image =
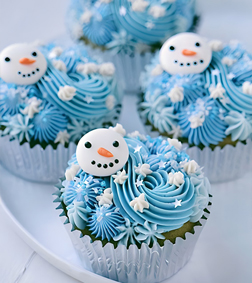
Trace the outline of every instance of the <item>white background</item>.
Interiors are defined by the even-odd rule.
[[[11,43],[24,42],[31,42],[38,39],[46,42],[65,33],[65,12],[68,4],[68,0],[0,0],[0,50]],[[12,230],[0,205],[0,283],[40,283],[45,282],[52,283],[56,282],[67,283],[76,283],[77,281],[69,277],[49,264],[39,256],[18,237]],[[199,11],[203,14],[199,31],[201,35],[214,39],[221,39],[227,42],[233,39],[242,41],[252,53],[252,0],[199,0]],[[129,123],[125,126],[128,131],[139,130],[143,130],[138,121],[133,121],[138,118],[133,113],[132,118],[133,123]],[[232,272],[232,267],[225,266],[225,262],[220,262],[220,268],[219,272]],[[130,105],[125,105],[121,120],[126,121],[129,116],[125,109],[129,109]],[[252,282],[252,278],[240,277],[244,279],[238,283],[247,283]],[[251,217],[251,209],[247,209],[247,215]],[[232,206],[236,209],[236,202],[234,201]],[[220,259],[225,259],[224,255],[220,255]],[[242,239],[234,239],[234,241],[242,241]],[[224,281],[216,281],[212,283],[226,282]],[[237,283],[237,275],[236,281],[227,283]],[[191,283],[189,277],[186,282]],[[225,279],[224,275],[219,277]],[[240,218],[235,221],[240,222]],[[246,249],[246,243],[243,248]],[[235,264],[235,258],[232,262]],[[226,198],[229,197],[227,192]],[[251,223],[247,226],[251,227]]]

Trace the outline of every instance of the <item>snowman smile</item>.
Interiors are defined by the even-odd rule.
[[[204,62],[204,60],[202,59],[198,60],[200,61],[194,60],[196,61],[186,62],[182,61],[184,62],[182,62],[178,60],[175,60],[174,63],[177,64],[182,67],[186,66],[190,67],[191,66],[197,66],[199,64],[203,64]]]
[[[36,69],[32,71],[29,73],[25,73],[25,74],[20,71],[18,71],[18,75],[21,75],[23,77],[31,77],[29,76],[34,75],[41,70],[38,69],[40,68],[36,68]]]
[[[115,159],[113,164],[113,162],[105,163],[104,164],[98,163],[94,160],[91,161],[92,166],[93,165],[95,165],[99,168],[103,168],[102,167],[105,169],[109,167],[111,167],[111,169],[114,165],[119,163],[119,161],[120,160],[116,159]]]

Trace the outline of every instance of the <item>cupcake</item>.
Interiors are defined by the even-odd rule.
[[[241,176],[249,170],[249,164],[252,157],[252,146],[251,142],[252,124],[252,56],[245,50],[242,45],[236,42],[232,42],[228,45],[224,45],[221,41],[214,41],[208,42],[198,35],[191,33],[181,33],[171,38],[165,42],[152,64],[146,67],[146,72],[141,75],[141,82],[143,95],[139,110],[144,123],[150,135],[160,135],[176,138],[189,145],[188,154],[200,164],[211,182],[227,181]]]
[[[188,31],[194,29],[198,18],[195,13],[195,0],[156,0],[154,1],[136,0],[72,0],[67,15],[67,25],[73,39],[82,41],[90,47],[90,52],[97,54],[107,60],[112,61],[116,66],[118,78],[123,82],[124,89],[128,92],[137,92],[140,90],[139,85],[139,76],[145,65],[150,62],[154,52],[160,48],[164,40],[177,33]]]
[[[87,132],[98,127],[106,127],[114,125],[118,118],[121,107],[121,98],[114,75],[115,69],[112,63],[99,64],[87,55],[86,50],[78,46],[67,48],[51,45],[37,48],[31,44],[15,44],[5,48],[0,55],[0,160],[2,165],[18,176],[34,181],[55,183],[64,172],[67,162],[75,151],[77,142]]]
[[[199,235],[209,215],[210,197],[209,192],[210,186],[197,163],[181,150],[182,144],[176,139],[151,138],[135,132],[125,136],[125,131],[121,125],[117,124],[114,128],[94,130],[88,133],[79,141],[76,152],[69,162],[69,166],[57,187],[55,203],[61,212],[61,217],[85,268],[98,274],[120,282],[140,283],[145,282],[159,282],[170,277],[185,265],[190,258]]]

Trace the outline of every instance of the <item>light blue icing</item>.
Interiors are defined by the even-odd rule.
[[[188,155],[183,151],[176,149],[174,145],[169,144],[168,140],[164,140],[160,137],[151,139],[148,135],[142,142],[139,137],[135,138],[124,137],[129,149],[129,159],[123,168],[128,176],[128,179],[121,185],[115,182],[112,176],[92,179],[92,176],[80,170],[73,181],[64,181],[62,190],[62,199],[67,206],[67,208],[82,202],[84,209],[90,207],[90,212],[80,216],[79,208],[74,210],[77,223],[74,222],[74,218],[72,215],[70,221],[73,226],[82,227],[87,227],[98,238],[110,240],[111,238],[115,241],[126,246],[137,243],[143,243],[152,244],[159,239],[164,239],[162,233],[174,230],[179,228],[188,221],[196,222],[203,216],[203,210],[207,207],[209,200],[209,192],[210,186],[208,180],[204,177],[200,168],[196,169],[195,173],[187,173],[184,169],[184,164],[190,160]],[[78,194],[71,188],[77,188],[79,184],[89,178],[91,184],[96,179],[100,182],[102,189],[111,188],[113,195],[113,204],[99,206],[98,201],[93,198],[94,202],[89,206],[83,197],[80,189]],[[130,202],[143,193],[149,205],[148,209],[145,208],[142,213],[133,209]],[[182,172],[185,182],[178,187],[169,183],[169,178],[168,173]],[[135,166],[145,163],[149,164],[152,172],[145,177],[135,172]],[[74,154],[72,158],[68,164],[78,164]],[[175,201],[180,201],[181,206],[175,207]],[[141,147],[139,151],[135,152],[136,146]],[[141,183],[137,186],[137,181]],[[163,164],[159,163],[163,160]]]
[[[123,30],[132,38],[132,42],[138,43],[151,44],[161,42],[168,37],[178,32],[187,31],[192,27],[195,14],[195,0],[178,0],[173,3],[171,2],[163,2],[160,0],[149,1],[149,4],[143,12],[132,11],[132,2],[126,0],[114,0],[107,4],[98,1],[78,0],[72,0],[69,9],[67,16],[67,24],[74,38],[79,39],[83,35],[97,45],[105,45],[113,41],[113,47],[116,47],[116,43],[115,38],[119,39],[113,34],[118,33]],[[157,18],[151,15],[150,12],[153,6],[163,6],[165,15]],[[91,20],[83,24],[82,17],[83,13],[88,10],[92,12]],[[122,41],[118,42],[118,46],[122,46]]]
[[[137,223],[131,223],[129,219],[127,218],[125,218],[125,224],[121,226],[117,227],[117,229],[119,232],[119,234],[114,237],[113,238],[114,241],[118,242],[119,245],[123,245],[127,246],[131,244],[136,244],[136,242],[138,242],[136,238],[137,236],[135,229]]]
[[[76,227],[80,229],[84,229],[86,226],[87,221],[88,219],[88,215],[90,212],[90,208],[85,205],[87,204],[81,201],[75,201],[67,208],[68,210],[68,215],[69,221],[72,225],[74,230],[75,226]]]
[[[3,82],[0,78],[1,89],[0,87],[0,118],[6,116],[6,115],[10,115],[12,116],[21,112],[19,111],[25,108],[25,103],[26,99],[35,96],[39,97],[39,91],[33,86],[25,86],[23,87],[12,84],[7,84]]]
[[[5,127],[4,131],[2,133],[3,137],[5,135],[9,135],[11,139],[17,139],[20,143],[24,141],[25,140],[29,142],[34,134],[34,125],[32,125],[30,121],[28,116],[22,116],[21,114],[17,114],[13,116],[5,116],[0,124]]]
[[[40,143],[54,143],[57,136],[60,131],[69,131],[69,141],[78,142],[78,139],[87,132],[98,127],[110,126],[115,124],[119,117],[121,109],[121,94],[118,89],[116,80],[114,76],[103,76],[98,73],[87,75],[82,75],[76,71],[78,64],[90,63],[95,61],[87,55],[86,49],[81,46],[75,46],[63,49],[63,52],[58,56],[51,56],[51,52],[56,44],[51,44],[40,48],[47,60],[48,67],[44,76],[38,82],[33,85],[24,86],[8,84],[1,80],[0,97],[0,125],[6,127],[1,133],[1,135],[9,135],[18,139],[22,142],[31,140]],[[59,88],[67,85],[76,88],[76,94],[71,101],[64,101],[59,98],[58,94]],[[22,112],[29,104],[30,99],[35,97],[40,100],[39,113],[35,113],[33,118],[29,118]],[[59,60],[63,61],[67,69],[66,73],[55,68],[51,62]],[[114,97],[115,105],[108,109],[107,104],[107,99],[109,96]],[[23,118],[17,119],[20,115]],[[91,101],[86,100],[91,97]]]
[[[245,81],[252,82],[252,56],[239,44],[234,43],[225,46],[223,50],[219,52],[213,52],[212,60],[208,68],[201,74],[186,75],[182,76],[169,74],[164,71],[161,75],[155,76],[151,76],[151,71],[159,62],[157,56],[146,69],[141,81],[144,94],[144,99],[141,105],[140,115],[161,133],[166,133],[170,134],[174,133],[174,129],[178,129],[182,130],[181,136],[187,138],[189,143],[197,145],[201,143],[206,146],[210,144],[217,144],[224,139],[227,135],[231,134],[233,140],[235,136],[240,140],[248,138],[251,134],[252,130],[249,123],[252,112],[252,95],[243,93],[242,86]],[[215,104],[209,115],[204,115],[205,119],[203,125],[196,128],[191,128],[191,124],[189,120],[192,114],[196,114],[199,110],[196,102],[198,98],[213,104]],[[175,86],[183,87],[184,98],[182,102],[172,103],[168,97],[169,91]],[[216,98],[216,102],[210,102],[209,98],[211,94],[209,90],[212,87],[217,87],[218,83],[225,89],[224,98]],[[167,107],[173,107],[173,114],[177,119],[167,119],[166,112]],[[235,60],[233,65],[229,66],[223,64],[221,60],[225,57]],[[225,118],[227,115],[230,123],[234,123],[228,127]],[[244,111],[246,117],[245,121],[241,115]],[[230,119],[230,111],[235,112]]]
[[[148,223],[146,220],[143,225],[139,225],[135,227],[135,231],[139,234],[136,236],[136,240],[140,241],[138,242],[143,242],[149,245],[157,242],[157,239],[165,239],[165,237],[161,234],[165,232],[164,231],[163,229],[158,228],[157,224],[152,223]]]
[[[86,176],[85,177],[81,176],[82,177],[75,180],[76,181],[66,185],[65,188],[64,192],[62,195],[63,202],[64,202],[66,206],[72,205],[71,204],[75,201],[81,201],[87,205],[88,206],[93,208],[96,203],[96,197],[100,195],[103,191],[104,187],[104,181],[97,179],[93,179],[93,177],[89,176],[90,177]]]
[[[167,101],[167,97],[163,95],[164,96],[159,96],[158,92],[157,95],[152,96],[152,99],[148,102],[143,102],[140,106],[144,109],[141,115],[147,118],[154,126],[156,128],[162,133],[165,132],[169,132],[171,131],[174,124],[177,119],[177,115],[175,114],[174,107],[170,106],[171,107],[166,107]]]
[[[189,144],[193,144],[198,145],[203,144],[204,146],[208,146],[211,144],[217,145],[220,142],[226,137],[225,131],[227,126],[224,120],[220,116],[221,112],[217,102],[213,99],[206,98],[202,99],[198,98],[196,102],[187,106],[184,110],[179,113],[179,125],[182,131],[182,136],[188,138]],[[196,128],[192,128],[190,118],[200,116],[204,120],[201,125]]]
[[[124,219],[118,211],[118,210],[115,206],[111,205],[112,206],[102,206],[100,207],[96,206],[88,220],[88,225],[91,232],[97,237],[101,237],[102,240],[106,239],[109,240],[114,237],[119,233],[117,227],[120,227],[125,221]]]
[[[231,137],[232,141],[239,140],[243,141],[244,140],[245,140],[251,135],[252,131],[252,116],[250,115],[245,115],[245,112],[241,113],[234,111],[230,111],[225,118],[225,122],[228,124],[228,128],[226,130],[226,135],[231,135]]]
[[[195,188],[195,192],[196,198],[195,203],[193,208],[193,212],[191,216],[190,217],[190,221],[192,222],[196,222],[202,215],[202,210],[203,210],[207,207],[208,203],[208,197],[210,189],[210,184],[207,178],[201,178],[194,176],[192,176],[191,179],[190,179]]]

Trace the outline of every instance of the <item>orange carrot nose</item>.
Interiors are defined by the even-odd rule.
[[[197,54],[197,52],[190,50],[186,49],[185,48],[182,52],[183,55],[188,56],[193,56]]]
[[[20,64],[28,65],[32,64],[36,62],[37,61],[32,59],[26,58],[21,58],[19,61]]]
[[[108,157],[113,157],[113,154],[109,151],[101,147],[97,150],[98,154],[100,154],[101,156]]]

